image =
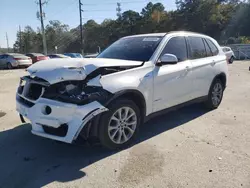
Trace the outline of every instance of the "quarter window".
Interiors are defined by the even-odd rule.
[[[207,55],[204,43],[203,44],[203,39],[199,37],[188,37],[190,46],[191,54],[190,54],[192,59],[194,59],[203,58],[207,56]]]
[[[170,54],[172,54],[176,56],[178,60],[178,62],[184,61],[187,60],[187,51],[186,42],[184,37],[174,37],[170,39],[163,50],[161,54],[161,56],[167,53]]]
[[[208,57],[213,56],[212,50],[210,48],[204,38],[203,40],[205,47],[206,52]]]
[[[211,50],[214,56],[217,55],[218,55],[219,51],[215,44],[210,40],[209,39],[205,39]]]

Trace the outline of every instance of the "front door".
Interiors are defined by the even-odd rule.
[[[192,73],[192,66],[191,62],[187,58],[187,47],[185,38],[181,36],[177,36],[170,39],[167,43],[160,56],[167,53],[176,55],[178,59],[178,63],[171,65],[155,66],[154,71],[154,87],[153,108],[154,112],[177,105],[190,100],[192,95],[193,90]]]

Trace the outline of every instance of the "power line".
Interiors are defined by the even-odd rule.
[[[115,10],[108,9],[104,10],[106,9],[102,10],[83,10],[83,12],[108,12],[113,11]]]
[[[58,46],[58,49],[64,46],[66,46],[72,42],[72,39],[67,40],[65,43],[64,43]]]
[[[59,44],[66,39],[66,35],[65,37],[63,37],[55,41],[52,45],[53,46],[57,46],[57,44]],[[71,39],[70,40],[74,38],[72,37],[77,37],[77,33],[79,32],[77,29],[75,32],[74,30],[71,34],[70,32],[71,36],[70,34]]]
[[[132,4],[137,3],[148,3],[154,1],[159,2],[164,0],[155,0],[147,1],[143,0],[145,1],[141,0],[137,0],[135,1],[122,1],[122,4],[130,4],[134,3]],[[103,2],[102,5],[106,5],[117,4],[117,2]],[[95,6],[98,4],[94,3],[89,3],[85,4],[82,5],[86,6]]]
[[[74,6],[72,5],[76,5],[77,1],[76,0],[72,0],[71,3],[69,3],[67,7],[59,9],[61,10],[57,12],[54,12],[56,13],[49,16],[51,18],[52,16],[52,18],[62,13],[62,12],[66,12],[64,11],[70,8]]]

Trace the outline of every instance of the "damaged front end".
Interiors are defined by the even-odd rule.
[[[32,133],[41,136],[64,142],[71,143],[76,139],[83,129],[87,129],[87,133],[84,137],[88,137],[89,128],[92,122],[98,118],[98,115],[108,110],[105,106],[114,94],[104,88],[101,83],[102,76],[134,68],[142,65],[142,62],[96,58],[91,60],[81,59],[44,60],[33,65],[26,70],[31,74],[28,76],[22,77],[18,89],[16,96],[16,108],[24,121],[23,117],[30,120],[32,127]]]
[[[16,97],[17,105],[17,110],[20,114],[22,121],[24,117],[29,119],[32,125],[32,133],[41,136],[64,142],[71,143],[77,138],[85,126],[90,125],[94,117],[103,112],[109,110],[103,105],[114,95],[104,89],[103,89],[98,81],[100,76],[83,80],[71,81],[64,81],[53,84],[51,84],[42,78],[26,76],[21,78]],[[83,134],[87,139],[88,133]]]

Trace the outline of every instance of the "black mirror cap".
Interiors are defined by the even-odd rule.
[[[156,66],[160,67],[164,65],[173,65],[179,63],[174,61],[175,62],[165,62],[157,61],[156,64]]]
[[[160,67],[164,64],[160,61],[157,61],[156,64],[156,66]]]

